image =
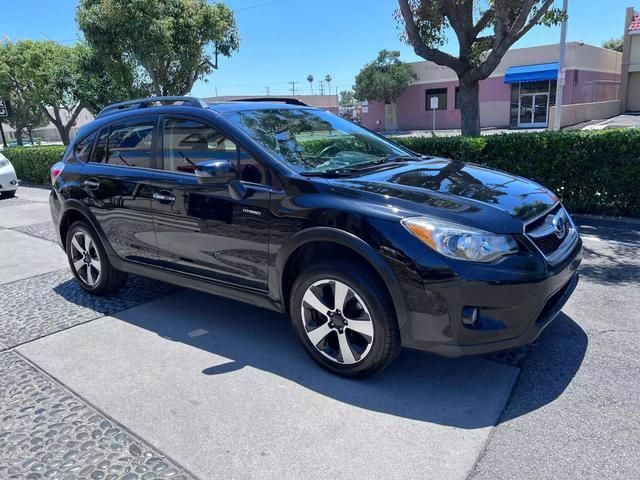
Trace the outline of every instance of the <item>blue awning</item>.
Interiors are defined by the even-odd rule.
[[[504,78],[504,82],[508,84],[520,82],[531,82],[545,80],[556,80],[558,76],[558,64],[557,62],[541,64],[509,67]]]

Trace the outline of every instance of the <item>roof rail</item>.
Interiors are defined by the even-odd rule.
[[[105,107],[97,114],[96,118],[98,118],[117,113],[123,111],[132,109],[145,108],[156,102],[173,102],[171,103],[181,102],[190,106],[200,108],[207,108],[207,104],[197,97],[177,96],[158,96],[141,99],[135,99],[109,105]]]
[[[309,105],[296,98],[284,97],[255,97],[251,98],[234,99],[230,101],[237,102],[278,102],[287,104],[292,105],[305,106],[309,106]]]

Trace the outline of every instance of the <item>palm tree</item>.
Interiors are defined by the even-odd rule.
[[[327,81],[328,87],[328,94],[331,95],[331,84],[332,78],[331,76],[327,74],[325,78],[326,83]]]
[[[309,76],[308,74],[307,80],[310,84],[311,91],[311,95],[313,95],[313,86],[314,76],[310,74]]]

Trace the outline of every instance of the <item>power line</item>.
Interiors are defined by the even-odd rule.
[[[256,8],[282,2],[288,0],[272,0],[265,2],[261,3],[252,5],[234,10],[234,12],[238,12]]]

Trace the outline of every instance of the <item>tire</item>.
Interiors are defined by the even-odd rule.
[[[76,279],[83,289],[94,295],[108,295],[116,292],[126,283],[128,275],[113,268],[99,237],[89,225],[82,221],[77,221],[69,228],[66,238],[66,251],[70,267]]]
[[[316,261],[306,268],[295,280],[290,299],[290,315],[294,331],[310,356],[325,369],[342,376],[353,378],[364,378],[385,368],[395,359],[401,349],[400,335],[393,305],[385,288],[370,269],[358,263],[347,260]],[[336,292],[339,299],[335,306]],[[347,298],[343,303],[340,298]]]
[[[0,192],[0,198],[6,198],[4,199],[12,198],[15,196],[16,192],[16,190],[12,190],[14,191],[8,191]]]

